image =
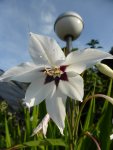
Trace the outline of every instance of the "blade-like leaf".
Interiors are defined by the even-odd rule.
[[[7,118],[5,116],[5,127],[6,139],[6,147],[8,147],[6,148],[11,147],[11,140],[9,131]]]
[[[97,128],[97,132],[99,133],[98,137],[99,135],[99,138],[102,150],[110,150],[110,143],[111,143],[110,139],[110,135],[112,131],[112,112],[113,106],[106,100],[103,107],[102,114],[102,115],[98,122],[97,126],[96,130]],[[108,90],[108,94],[106,95],[110,96],[111,94],[112,84],[112,80],[110,80],[109,88]]]
[[[24,145],[32,147],[33,146],[41,146],[39,145],[48,146],[48,145],[55,146],[61,146],[65,147],[66,145],[64,141],[62,140],[64,139],[45,139],[43,140],[32,141],[26,142],[25,141]]]

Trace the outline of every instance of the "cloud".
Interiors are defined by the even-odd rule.
[[[42,28],[43,33],[47,34],[51,34],[52,30],[53,32],[53,27],[55,19],[56,10],[55,6],[51,3],[49,2],[48,4],[48,0],[47,2],[46,0],[44,4],[43,2],[41,14],[40,20],[41,18]]]
[[[49,12],[42,11],[41,14],[41,18],[42,22],[47,23],[48,24],[53,22],[54,18],[53,13],[48,11]]]

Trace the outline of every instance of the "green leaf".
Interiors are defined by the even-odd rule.
[[[88,112],[86,117],[84,126],[83,130],[85,131],[89,129],[91,126],[93,122],[94,115],[95,111],[95,99],[92,98]]]
[[[11,147],[11,140],[8,126],[7,118],[5,116],[5,127],[6,139],[6,145],[7,149],[9,147]]]
[[[111,145],[110,135],[112,132],[112,112],[113,106],[106,100],[103,107],[102,111],[102,115],[97,124],[97,128],[96,128],[98,135],[100,143],[102,150],[110,150],[110,143]],[[112,84],[112,80],[111,78],[108,90],[108,94],[106,95],[110,96],[111,94]]]
[[[106,101],[104,105],[104,108],[103,113],[97,125],[97,132],[99,139],[102,150],[110,150],[110,143],[111,143],[110,139],[110,135],[112,131],[112,108],[113,106],[109,103]]]
[[[27,132],[26,133],[28,137],[31,135],[31,124],[30,117],[30,113],[28,109],[25,109],[25,118],[26,130]]]
[[[17,144],[19,145],[16,145],[7,149],[8,150],[16,150],[27,147],[21,144]]]
[[[92,130],[94,120],[95,108],[95,98],[92,98],[90,102],[89,110],[88,107],[87,103],[85,107],[88,109],[87,114],[85,120],[85,122],[83,128],[83,132],[89,131]],[[91,138],[88,137],[83,135],[79,140],[77,148],[77,150],[85,150],[87,149],[85,148],[90,149],[90,146],[93,145],[94,150],[96,148],[94,143]],[[92,95],[95,93],[96,81],[95,81],[92,93],[94,93]]]
[[[37,121],[38,123],[37,119],[38,121],[38,115],[39,111],[38,113],[38,108],[39,107],[35,106],[33,108],[32,118],[33,116],[32,125],[32,129],[34,129],[37,125]]]
[[[39,146],[37,147],[44,146],[59,146],[66,147],[66,145],[63,139],[42,139],[44,140],[39,140],[24,142],[26,143],[16,145],[8,149],[8,150],[12,150],[17,149],[28,147],[34,147]]]
[[[65,147],[66,145],[64,141],[62,140],[64,139],[43,139],[45,140],[41,140],[31,141],[23,143],[24,145],[32,147],[33,146],[42,146],[40,145],[46,146],[50,145],[53,146],[61,146]]]

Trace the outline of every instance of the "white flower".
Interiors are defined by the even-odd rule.
[[[105,64],[99,62],[99,63],[96,64],[97,67],[100,72],[108,76],[113,79],[113,71],[110,67]]]
[[[83,71],[92,66],[103,59],[108,58],[113,58],[113,56],[107,53],[108,52],[103,52],[99,50],[93,49],[86,49],[82,51],[78,50],[78,51],[71,52],[66,58],[63,52],[57,43],[54,39],[48,37],[30,33],[30,46],[29,51],[34,63],[31,62],[23,63],[5,72],[1,79],[6,81],[11,80],[15,80],[23,82],[31,82],[31,83],[26,92],[25,99],[25,101],[29,107],[34,106],[32,105],[37,105],[45,99],[48,114],[49,114],[52,119],[56,124],[60,130],[61,133],[63,133],[64,126],[65,126],[64,122],[66,114],[65,109],[65,104],[67,96],[71,97],[71,98],[82,102],[83,97],[84,93],[84,86],[82,77],[80,75]]]
[[[40,123],[34,130],[31,136],[33,136],[39,132],[41,129],[43,132],[45,138],[46,136],[46,135],[49,119],[50,121],[50,117],[49,114],[46,114],[45,116]]]
[[[113,134],[110,135],[110,140],[113,140]]]

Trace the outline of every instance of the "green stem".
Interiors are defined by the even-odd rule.
[[[79,111],[79,102],[77,101],[75,101],[75,112],[76,116],[75,116],[77,119],[80,112]],[[73,129],[73,133],[77,140],[78,136],[78,132],[77,131],[75,135],[74,132],[74,131]],[[74,129],[74,127],[72,128]],[[75,127],[75,124],[74,125]]]
[[[75,122],[74,131],[73,132],[74,132],[75,137],[77,135],[78,132],[78,126],[79,126],[80,119],[82,112],[86,103],[93,98],[101,97],[101,98],[108,99],[108,100],[110,103],[113,104],[113,99],[108,96],[107,96],[103,94],[95,94],[91,96],[87,96],[86,99],[83,101],[82,105],[81,104],[80,111],[79,111],[79,114],[77,115],[76,122]],[[111,87],[111,84],[112,84],[112,79],[110,80],[109,89]],[[110,95],[109,92],[108,93],[107,95]],[[100,100],[99,98],[98,100]],[[76,139],[75,142],[76,142]],[[110,91],[110,90],[109,91]]]
[[[66,120],[68,128],[69,135],[68,138],[69,148],[70,150],[74,150],[73,147],[73,137],[71,129],[70,120],[69,122],[69,118],[70,117],[66,116]]]
[[[85,135],[91,138],[97,147],[97,150],[101,150],[100,146],[96,139],[91,133],[87,131],[87,132],[84,133]]]
[[[74,128],[73,133],[76,138],[75,140],[77,143],[78,135],[78,129],[81,115],[83,109],[87,101],[85,103],[85,100],[84,100],[81,106],[80,110],[78,110],[75,122],[75,124]],[[95,80],[94,85],[93,96],[95,92],[96,83],[96,80]],[[78,103],[77,109],[79,109],[79,102],[78,101],[75,103]],[[89,93],[86,98],[86,100],[88,96],[89,98],[90,93]]]
[[[68,138],[69,146],[70,150],[74,150],[75,145],[74,144],[75,139],[77,138],[78,134],[77,135],[75,138],[73,130],[74,129],[75,119],[79,113],[79,104],[76,100],[76,102],[70,98],[71,99],[68,99],[69,104],[68,102],[68,108],[69,112],[67,112],[67,116],[66,119],[68,127],[69,137]]]

